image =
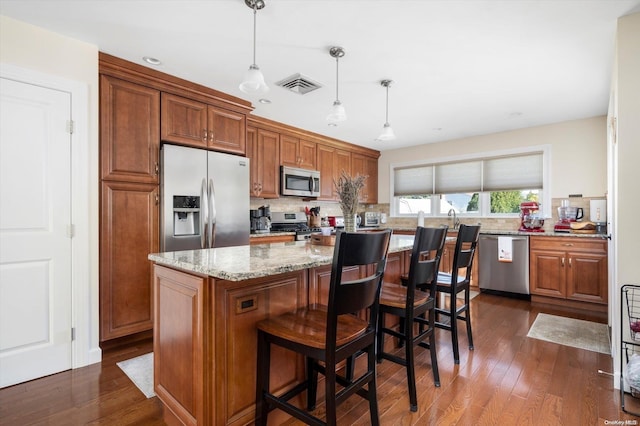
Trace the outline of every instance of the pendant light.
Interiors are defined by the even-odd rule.
[[[378,136],[377,141],[388,141],[395,140],[396,138],[395,134],[389,123],[388,116],[388,106],[389,92],[389,88],[393,82],[392,80],[383,80],[379,83],[386,88],[386,110],[385,121],[382,133]]]
[[[338,92],[338,66],[339,58],[343,57],[345,54],[344,48],[335,46],[337,47],[331,47],[329,52],[332,57],[336,59],[336,99],[333,104],[332,108],[326,119],[327,119],[329,125],[336,126],[338,122],[345,121],[347,118],[345,109],[339,99]]]
[[[245,0],[245,4],[250,8],[253,9],[254,17],[253,40],[253,62],[245,74],[243,82],[241,83],[239,87],[242,92],[252,94],[252,93],[261,94],[267,92],[269,89],[265,82],[264,77],[257,64],[256,63],[256,19],[257,11],[265,7],[264,0]]]

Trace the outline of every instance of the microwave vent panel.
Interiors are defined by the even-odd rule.
[[[276,83],[276,85],[280,86],[295,93],[302,95],[322,87],[322,85],[310,78],[299,73],[297,73],[286,78]]]

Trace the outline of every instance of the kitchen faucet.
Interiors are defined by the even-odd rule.
[[[456,230],[457,230],[460,224],[460,222],[456,215],[456,211],[452,208],[448,211],[448,215],[449,217],[453,216],[453,229]]]

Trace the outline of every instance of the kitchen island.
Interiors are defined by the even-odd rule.
[[[249,424],[254,417],[256,353],[257,342],[255,324],[264,318],[314,303],[327,303],[334,246],[312,245],[307,242],[288,242],[152,254],[147,257],[154,262],[154,389],[163,406],[165,420],[168,424],[231,425]],[[274,391],[288,388],[304,378],[303,359],[276,347],[272,356],[272,387]],[[404,270],[414,237],[410,235],[392,235],[385,280],[397,281]],[[363,276],[372,272],[356,268],[345,271],[347,278]],[[289,416],[276,410],[269,419],[280,423]]]

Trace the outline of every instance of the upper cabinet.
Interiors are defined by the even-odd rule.
[[[357,153],[353,153],[351,159],[351,173],[354,175],[360,174],[361,175],[367,176],[364,187],[360,194],[360,202],[367,204],[377,204],[378,198],[378,162],[377,158]]]
[[[317,151],[317,163],[320,174],[320,194],[317,200],[338,200],[334,188],[334,181],[338,179],[343,171],[351,175],[351,158],[352,154],[350,151],[326,145],[318,144]]]
[[[313,142],[284,133],[280,134],[280,164],[285,166],[315,170],[317,166],[316,159],[317,144]]]
[[[190,99],[163,92],[162,97],[162,118],[161,137],[163,141],[172,142],[203,148],[209,148],[230,153],[246,155],[246,115],[220,108]]]
[[[110,76],[100,75],[100,127],[101,179],[143,183],[159,183],[160,107],[160,91],[141,85]]]
[[[250,159],[250,196],[258,198],[279,198],[279,169],[280,134],[267,130],[248,127],[247,132],[247,155]]]

